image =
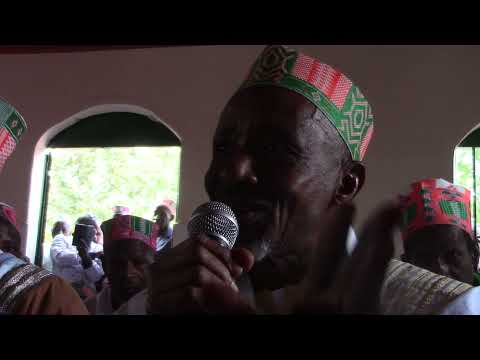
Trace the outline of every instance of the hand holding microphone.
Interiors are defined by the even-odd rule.
[[[244,271],[248,272],[253,265],[253,256],[248,250],[242,249],[231,250],[239,233],[238,223],[233,212],[227,205],[217,202],[210,202],[201,206],[194,212],[188,225],[189,238],[177,246],[158,255],[156,261],[149,267],[148,306],[148,312],[156,314],[202,313],[223,312],[228,312],[230,307],[238,308],[243,306],[248,307],[240,298],[235,281]]]

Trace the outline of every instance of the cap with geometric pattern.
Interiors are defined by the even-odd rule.
[[[26,122],[14,107],[9,104],[0,98],[0,171],[1,171],[6,161],[13,152],[21,137],[27,129]]]
[[[403,198],[404,217],[403,238],[407,239],[410,234],[424,227],[439,224],[445,224],[457,226],[472,236],[471,214],[470,207],[470,198],[471,194],[469,190],[442,179],[425,179],[411,184],[411,191],[409,195]]]
[[[373,114],[370,106],[358,87],[342,73],[328,65],[292,49],[278,45],[266,47],[253,65],[247,78],[240,89],[263,85],[269,85],[282,87],[298,93],[306,98],[322,111],[337,130],[350,152],[353,160],[360,161],[364,158],[365,153],[373,134]]]
[[[130,209],[128,207],[122,206],[117,206],[119,205],[115,206],[114,205],[113,209],[114,215],[128,215],[130,213]]]
[[[129,215],[118,215],[113,218],[102,223],[101,227],[104,234],[104,243],[106,244],[111,241],[123,239],[135,240],[139,240],[143,242],[154,249],[156,248],[156,242],[158,235],[158,231],[153,222],[137,216]]]
[[[18,230],[17,224],[16,213],[15,209],[11,206],[5,203],[0,203],[0,217],[4,218],[5,219]]]

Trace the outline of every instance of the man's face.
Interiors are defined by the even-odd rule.
[[[70,236],[72,233],[71,228],[69,224],[65,223],[64,228],[63,234],[66,236]]]
[[[339,183],[341,165],[337,154],[332,154],[331,136],[318,126],[311,118],[316,108],[303,97],[286,89],[273,87],[256,87],[241,92],[232,99],[223,111],[213,140],[213,157],[205,179],[206,190],[211,200],[223,202],[231,207],[238,219],[240,231],[236,244],[249,248],[259,257],[259,252],[265,252],[269,242],[266,236],[268,228],[272,226],[273,212],[276,206],[294,206],[299,198],[308,198],[315,199],[317,205],[326,208],[332,203],[336,189]]]
[[[462,282],[473,284],[473,273],[475,268],[473,255],[467,243],[472,241],[465,232],[455,226],[446,225],[432,225],[421,229],[411,234],[405,241],[405,260],[410,263],[438,274],[446,276]]]
[[[95,242],[98,244],[103,245],[103,232],[100,227],[96,222],[95,225]]]
[[[21,256],[20,249],[20,241],[19,237],[14,233],[17,232],[13,229],[13,225],[8,224],[5,220],[0,220],[0,250],[14,254],[16,256]]]
[[[111,285],[113,295],[119,303],[118,306],[127,301],[134,295],[146,287],[146,280],[144,267],[149,264],[153,263],[155,254],[154,250],[144,243],[138,240],[121,239],[112,241],[105,249],[105,268],[107,276]]]

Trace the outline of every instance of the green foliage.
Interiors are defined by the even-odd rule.
[[[112,209],[116,204],[129,207],[132,214],[148,219],[152,219],[155,208],[164,198],[174,199],[178,204],[180,159],[181,147],[133,147],[131,148],[97,148],[75,149],[51,149],[52,163],[50,174],[50,185],[44,243],[51,243],[51,237],[50,232],[54,222],[62,218],[67,220],[72,224],[79,217],[88,213],[95,215],[101,222],[111,218],[113,214]]]
[[[477,229],[479,229],[478,224],[480,221],[480,206],[479,197],[475,195],[480,189],[480,150],[475,148],[475,155],[476,189],[473,189],[473,170],[472,147],[459,147],[455,149],[454,158],[454,183],[463,186],[470,190],[472,194],[471,203],[472,217],[473,215],[473,206],[474,196],[476,196],[477,210],[476,208],[477,225]]]

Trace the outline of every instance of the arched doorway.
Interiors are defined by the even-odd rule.
[[[172,198],[178,203],[181,148],[181,141],[173,131],[157,118],[152,118],[151,114],[128,111],[105,111],[79,117],[75,121],[49,137],[44,143],[43,159],[44,163],[42,188],[40,192],[37,230],[35,238],[35,264],[45,266],[50,239],[49,232],[54,221],[67,217],[70,222],[87,212],[95,214],[101,222],[111,216],[111,208],[116,205],[130,206],[133,214],[149,218],[162,196]]]
[[[480,209],[478,196],[480,188],[480,127],[477,126],[470,131],[460,142],[456,147],[454,151],[454,183],[469,189],[471,192],[471,198],[472,228],[477,239],[480,234]]]

